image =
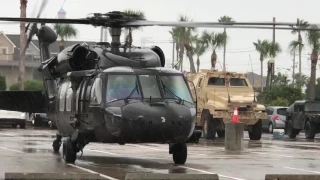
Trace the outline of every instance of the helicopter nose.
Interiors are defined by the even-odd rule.
[[[156,106],[144,105],[142,104],[139,106],[135,105],[129,105],[124,107],[123,110],[124,119],[128,120],[127,121],[127,126],[121,131],[126,133],[122,133],[123,137],[131,141],[142,142],[185,142],[193,131],[195,123],[195,118],[192,117],[190,110],[188,107],[177,104],[172,104],[161,106]]]

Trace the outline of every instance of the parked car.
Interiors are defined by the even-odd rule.
[[[314,139],[316,133],[320,133],[320,101],[314,100],[298,100],[293,103],[287,110],[286,117],[286,134],[288,134],[290,138],[295,138],[297,134],[298,135],[301,130],[305,130],[305,137],[308,139]]]
[[[18,124],[22,129],[26,128],[26,124],[27,118],[28,117],[27,113],[15,111],[0,110],[0,124],[5,125],[12,125],[12,127],[16,127]]]
[[[276,129],[285,129],[286,113],[286,109],[287,111],[288,107],[282,106],[268,106],[267,108],[266,106],[267,118],[267,119],[262,120],[262,125],[263,129],[267,129],[269,131],[267,132],[273,133],[273,130]]]
[[[32,113],[29,118],[31,122],[34,126],[39,127],[43,125],[47,125],[52,129],[56,129],[56,125],[48,118],[46,113]]]

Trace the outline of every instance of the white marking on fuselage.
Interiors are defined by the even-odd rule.
[[[246,180],[244,179],[243,179],[235,177],[228,176],[224,175],[211,172],[198,169],[188,167],[184,166],[180,166],[180,167],[196,171],[208,174],[216,174],[220,177],[221,177],[237,180]]]
[[[114,180],[118,180],[118,179],[105,175],[91,170],[89,169],[84,168],[73,164],[66,164],[75,168],[77,168],[90,173],[94,174],[98,174],[102,177],[106,178],[107,179]]]

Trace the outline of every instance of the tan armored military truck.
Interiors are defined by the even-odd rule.
[[[262,133],[262,119],[266,119],[267,116],[265,110],[265,106],[257,103],[253,88],[247,78],[244,74],[231,72],[212,70],[203,70],[198,73],[193,73],[185,72],[184,74],[189,81],[189,85],[193,95],[197,100],[197,119],[196,130],[202,130],[204,139],[214,139],[216,134],[220,137],[224,137],[225,133],[224,131],[225,127],[224,123],[231,121],[234,112],[234,108],[238,107],[238,119],[245,124],[245,131],[248,131],[251,140],[260,140]]]

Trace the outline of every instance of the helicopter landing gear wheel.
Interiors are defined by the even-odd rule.
[[[175,164],[179,164],[180,165],[185,164],[185,163],[187,159],[187,147],[186,143],[178,143],[180,144],[175,144],[170,147],[170,150],[173,155],[173,160]]]
[[[64,159],[66,163],[74,163],[76,159],[77,151],[76,152],[76,147],[75,143],[72,142],[70,137],[67,137],[63,142],[63,159]]]
[[[60,135],[56,135],[56,139],[54,140],[52,145],[53,147],[54,152],[59,152],[59,148],[60,150],[62,136]]]

